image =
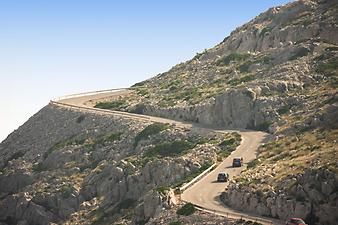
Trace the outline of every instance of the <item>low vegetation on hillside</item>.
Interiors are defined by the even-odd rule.
[[[257,193],[258,199],[265,206],[247,208],[239,206],[239,209],[251,211],[255,208],[258,212],[283,218],[289,216],[280,210],[276,215],[275,209],[267,203],[266,198],[278,198],[278,193],[282,193],[289,199],[295,200],[296,206],[300,202],[308,208],[304,212],[311,208],[311,213],[318,216],[323,224],[334,220],[333,216],[326,221],[322,215],[329,213],[336,205],[337,186],[331,183],[323,188],[316,187],[304,188],[309,192],[301,196],[295,196],[295,190],[304,189],[301,177],[317,173],[338,174],[337,153],[338,104],[337,100],[338,74],[337,18],[337,3],[333,1],[313,1],[309,0],[291,3],[281,7],[271,9],[238,29],[216,46],[196,55],[193,59],[175,66],[169,71],[132,86],[133,93],[126,98],[129,103],[121,110],[191,121],[213,126],[247,128],[273,133],[276,138],[262,146],[257,159],[249,163],[247,171],[237,178],[236,184],[230,185],[233,194],[250,192]],[[191,147],[188,139],[179,143],[178,152],[172,152],[173,155],[178,155]],[[148,156],[155,156],[163,154],[155,146],[149,150]],[[162,143],[158,145],[169,149],[177,143]],[[227,156],[232,149],[225,149],[217,154]],[[317,201],[313,200],[313,192],[319,192]],[[233,139],[223,141],[229,146]],[[298,182],[288,183],[289,179],[296,179]],[[280,202],[281,208],[288,207]],[[309,206],[316,201],[316,207]],[[222,148],[222,143],[218,143],[218,147]]]

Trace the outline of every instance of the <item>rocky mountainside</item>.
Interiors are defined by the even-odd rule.
[[[48,105],[41,110],[16,131],[0,144],[0,224],[39,224],[43,225],[52,223],[63,224],[109,224],[116,222],[139,224],[143,224],[149,219],[171,204],[166,194],[170,188],[174,189],[198,174],[215,162],[225,156],[239,144],[238,134],[225,134],[206,132],[200,130],[179,128],[172,125],[140,121],[127,118],[68,109],[53,105]]]
[[[338,40],[337,17],[337,1],[295,1],[282,7],[272,8],[234,31],[218,45],[199,54],[191,60],[177,65],[167,72],[158,75],[146,81],[134,85],[135,94],[121,99],[111,104],[99,104],[98,107],[110,108],[192,121],[224,127],[267,129],[271,123],[280,122],[285,108],[307,105],[307,99],[303,99],[302,92],[306,92],[322,86],[329,88],[328,93],[335,94],[335,88],[337,84],[336,75],[337,63],[337,48]]]
[[[338,85],[338,0],[300,0],[278,7],[272,8],[235,30],[219,44],[196,55],[193,59],[175,66],[169,71],[132,86],[133,91],[130,95],[114,100],[96,103],[95,107],[133,112],[196,122],[217,127],[244,128],[268,131],[275,135],[276,139],[261,147],[257,160],[249,164],[248,170],[230,184],[221,197],[226,204],[238,209],[283,219],[293,216],[305,217],[310,224],[336,224],[338,207],[338,147],[337,143],[338,127],[338,99],[337,95]]]
[[[196,122],[206,125],[225,128],[245,128],[269,131],[277,137],[260,148],[258,159],[250,163],[247,170],[231,181],[221,197],[224,203],[238,209],[283,219],[293,216],[305,217],[309,224],[335,224],[338,219],[338,167],[337,163],[338,107],[337,89],[338,85],[338,2],[334,0],[303,0],[270,9],[234,31],[218,45],[199,54],[189,61],[176,65],[169,71],[134,85],[128,95],[102,102],[88,102],[95,107],[133,112]],[[136,224],[180,224],[184,223],[205,224],[220,224],[223,219],[197,213],[188,217],[179,217],[171,207],[173,190],[215,162],[230,154],[240,141],[238,134],[222,134],[184,128],[109,115],[64,108],[51,104],[46,106],[0,144],[0,225],[22,224]],[[241,221],[226,221],[222,224],[241,224]]]

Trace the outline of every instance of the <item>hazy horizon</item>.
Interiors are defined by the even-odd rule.
[[[21,125],[52,99],[60,96],[74,93],[130,86],[135,83],[151,77],[168,70],[174,65],[192,58],[197,52],[201,52],[206,48],[210,48],[222,41],[231,31],[249,21],[259,14],[271,7],[290,2],[285,0],[263,1],[244,1],[228,2],[219,0],[207,1],[180,1],[176,0],[164,3],[156,1],[132,1],[116,2],[105,0],[94,1],[81,0],[68,1],[64,0],[56,1],[20,1],[0,2],[0,50],[1,98],[2,105],[0,109],[0,141],[4,140],[12,131]]]

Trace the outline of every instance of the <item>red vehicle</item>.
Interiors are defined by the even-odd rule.
[[[307,225],[302,219],[298,218],[290,218],[286,223],[286,225]]]

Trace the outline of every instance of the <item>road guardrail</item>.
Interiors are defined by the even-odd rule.
[[[56,98],[51,101],[58,101],[66,99],[80,97],[84,96],[88,96],[96,94],[112,93],[114,92],[121,91],[129,89],[130,88],[118,88],[114,89],[109,89],[97,91],[84,92],[82,93],[66,95],[59,97]]]
[[[179,188],[180,192],[183,192],[184,191],[191,186],[197,182],[201,179],[212,170],[216,167],[217,164],[215,163],[205,170],[200,174],[193,179],[191,181]]]

